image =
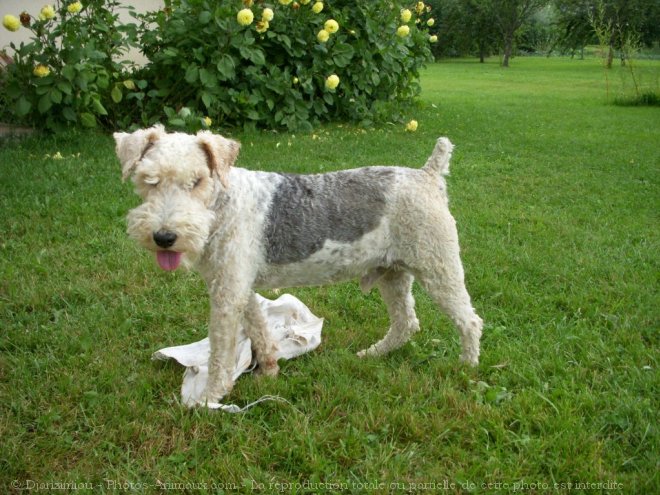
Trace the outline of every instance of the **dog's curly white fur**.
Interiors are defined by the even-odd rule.
[[[233,385],[231,374],[235,361],[235,339],[241,324],[252,341],[260,371],[270,376],[278,373],[274,344],[270,340],[254,294],[255,289],[327,284],[358,277],[364,292],[377,285],[387,306],[392,326],[382,340],[357,354],[361,356],[380,356],[405,344],[419,328],[411,289],[415,278],[457,326],[461,339],[463,361],[475,366],[478,362],[482,321],[475,312],[465,286],[455,222],[449,211],[445,180],[453,147],[448,138],[440,138],[424,168],[371,167],[314,175],[295,175],[250,171],[233,166],[240,147],[238,142],[204,131],[195,135],[168,133],[159,127],[114,135],[124,178],[132,177],[143,203],[128,214],[128,233],[144,247],[155,252],[161,268],[172,270],[181,264],[196,268],[207,283],[211,302],[209,379],[205,399],[215,402],[230,391]]]

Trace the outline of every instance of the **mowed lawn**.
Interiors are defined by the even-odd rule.
[[[409,117],[420,121],[417,133],[406,132],[400,123],[366,130],[350,125],[329,125],[309,134],[230,132],[242,142],[239,167],[309,173],[374,164],[422,166],[439,135],[447,135],[456,145],[449,181],[450,204],[458,224],[467,283],[475,307],[485,321],[481,364],[474,370],[460,364],[457,332],[419,287],[414,288],[422,331],[405,347],[383,358],[359,360],[354,353],[379,339],[389,326],[385,309],[376,291],[363,295],[356,284],[289,290],[325,320],[322,346],[310,354],[284,363],[278,380],[242,376],[228,400],[241,406],[270,393],[289,402],[265,402],[239,415],[187,409],[178,402],[182,369],[174,364],[151,362],[151,354],[160,348],[199,340],[206,335],[208,307],[204,285],[195,273],[159,271],[152,256],[136,247],[125,235],[125,213],[139,202],[130,184],[122,184],[111,136],[88,133],[1,143],[0,152],[0,491],[73,486],[89,491],[152,493],[166,488],[183,493],[383,493],[524,491],[528,493],[567,492],[571,487],[593,492],[652,493],[659,486],[658,377],[660,240],[660,110],[607,105],[603,71],[597,60],[517,58],[507,71],[496,62],[451,61],[431,65],[423,72],[421,102],[409,109]]]

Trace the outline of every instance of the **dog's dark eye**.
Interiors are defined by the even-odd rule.
[[[193,188],[195,188],[201,184],[202,178],[200,177],[198,178],[196,178],[193,183]]]

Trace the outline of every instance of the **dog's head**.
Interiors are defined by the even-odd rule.
[[[166,133],[162,125],[129,133],[115,133],[116,151],[121,163],[123,180],[131,177],[144,203],[128,213],[128,233],[144,247],[156,253],[158,263],[164,270],[175,270],[182,260],[188,264],[194,261],[202,252],[206,244],[214,217],[212,207],[219,191],[229,187],[229,170],[236,160],[240,147],[238,142],[204,131],[191,135],[180,133]]]

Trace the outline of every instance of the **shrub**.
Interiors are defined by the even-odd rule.
[[[350,120],[366,124],[396,118],[402,103],[408,103],[419,91],[418,70],[430,56],[429,41],[423,20],[416,12],[416,2],[411,5],[412,17],[406,24],[401,17],[402,2],[385,0],[333,0],[323,3],[312,0],[259,2],[243,1],[180,0],[169,2],[167,9],[144,16],[142,47],[150,62],[142,75],[158,91],[148,102],[148,113],[155,115],[164,109],[172,116],[169,123],[185,124],[175,111],[180,108],[190,109],[197,123],[205,115],[218,124],[276,128],[309,129],[323,120]],[[409,33],[397,35],[397,31],[403,24],[409,27]],[[425,9],[421,9],[421,16],[428,15]]]
[[[99,124],[113,126],[114,116],[109,113],[109,109],[120,93],[135,87],[124,65],[117,61],[135,39],[137,34],[135,24],[120,24],[116,11],[118,1],[96,0],[78,1],[56,1],[54,5],[45,5],[36,16],[23,11],[20,16],[4,15],[3,22],[5,28],[14,31],[22,28],[29,29],[33,34],[29,43],[12,44],[14,63],[8,65],[3,83],[3,90],[6,94],[6,105],[17,121],[38,127],[56,130],[71,124],[93,127]]]
[[[400,120],[403,106],[419,93],[419,69],[431,57],[427,28],[428,8],[421,2],[404,3],[399,0],[297,0],[165,0],[165,9],[140,16],[141,25],[119,23],[117,12],[118,0],[59,0],[52,6],[46,5],[36,17],[24,12],[18,17],[6,14],[2,24],[11,31],[24,28],[33,31],[32,41],[17,47],[12,43],[14,61],[3,76],[6,109],[21,123],[56,130],[67,125],[102,126],[109,128],[148,125],[164,119],[171,126],[193,131],[210,125],[307,129],[327,120],[348,120],[367,125],[388,120]],[[150,62],[139,69],[120,61],[129,47],[139,45]]]

